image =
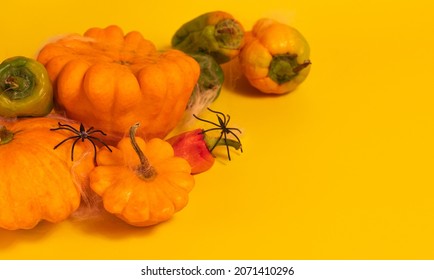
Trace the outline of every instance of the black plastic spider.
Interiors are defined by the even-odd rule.
[[[71,159],[73,162],[74,154],[74,149],[76,144],[80,139],[83,143],[86,139],[91,142],[94,148],[94,160],[96,163],[96,146],[94,142],[94,140],[98,141],[102,144],[111,152],[113,152],[112,151],[108,145],[98,138],[90,135],[95,133],[99,133],[105,136],[107,134],[100,130],[96,130],[92,127],[86,130],[85,129],[83,125],[84,124],[80,124],[80,129],[78,130],[70,125],[64,124],[60,124],[62,123],[58,122],[59,127],[50,129],[50,130],[54,131],[59,130],[67,130],[75,134],[76,135],[68,137],[56,145],[53,149],[57,148],[64,143],[69,140],[75,139],[72,145],[71,154]]]
[[[194,113],[193,115],[194,117],[199,120],[217,126],[214,128],[208,129],[203,131],[203,133],[205,133],[209,131],[221,130],[220,136],[213,146],[209,151],[212,152],[222,138],[223,138],[226,147],[229,161],[230,160],[231,160],[228,141],[234,141],[227,138],[228,134],[230,134],[234,136],[240,145],[240,151],[243,152],[241,142],[239,138],[233,131],[237,131],[237,132],[241,133],[240,129],[227,126],[230,120],[230,116],[221,112],[212,110],[213,109],[207,108],[209,111],[215,113],[217,117],[218,121],[218,123],[217,123],[197,117]]]

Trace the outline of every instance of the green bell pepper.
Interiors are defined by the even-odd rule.
[[[0,117],[33,117],[44,116],[50,113],[53,107],[53,88],[47,72],[44,66],[36,60],[21,56],[16,56],[4,60],[0,65]]]
[[[191,58],[192,57],[199,63],[201,70],[197,85],[194,89],[187,105],[187,109],[191,109],[193,107],[197,107],[194,111],[197,113],[201,111],[214,101],[216,100],[219,95],[224,82],[224,73],[221,67],[215,60],[212,56],[205,54],[190,54]]]
[[[171,44],[173,48],[177,49],[190,54],[201,53],[208,54],[214,57],[218,64],[222,64],[229,61],[237,56],[244,43],[244,29],[240,22],[235,19],[231,14],[221,11],[213,11],[201,15],[183,24],[175,33],[172,38]]]

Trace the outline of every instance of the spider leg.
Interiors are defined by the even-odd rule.
[[[51,130],[58,130],[63,129],[68,130],[72,132],[77,133],[77,134],[81,132],[80,131],[70,125],[66,124],[61,124],[59,121],[58,123],[59,127],[58,128],[50,129]]]
[[[91,132],[92,129],[93,131],[94,127],[91,127],[89,128],[84,132],[88,133]]]
[[[66,130],[71,132],[75,134],[80,134],[80,131],[77,130],[73,128],[65,127],[58,127],[56,128],[52,128],[49,130],[53,131],[62,130]]]
[[[102,144],[111,152],[112,152],[111,148],[105,143],[103,141],[96,137],[92,136],[88,136],[88,139],[91,139],[96,140],[100,142]],[[92,140],[91,142],[93,143]]]
[[[194,117],[199,120],[204,122],[212,124],[218,127],[219,127],[219,124],[213,122],[208,120],[207,120],[197,117],[194,113],[193,116]]]
[[[209,108],[207,108],[209,111],[221,116],[223,116],[223,119],[227,120],[226,119],[225,115],[226,117],[226,115],[221,112],[213,110]]]
[[[71,136],[63,140],[55,146],[54,147],[53,149],[56,149],[61,145],[67,141],[72,139],[76,138],[80,139],[80,136]]]
[[[209,108],[208,109],[208,110],[216,114],[219,121],[221,127],[226,129],[228,124],[229,124],[231,118],[229,114],[225,114],[221,112],[213,110]]]
[[[89,141],[92,143],[94,150],[94,163],[96,163],[97,153],[97,149],[95,144],[91,139],[90,140],[88,136]]]
[[[225,132],[223,132],[224,136],[225,145],[227,150],[228,158],[229,161],[231,161],[229,146],[227,143],[227,133]]]
[[[227,117],[227,119],[225,119],[225,126],[227,126],[231,118],[230,115],[226,115]]]
[[[219,137],[213,146],[209,149],[210,153],[214,150],[220,140],[221,140],[224,133],[223,131],[222,131]]]
[[[79,137],[73,142],[71,150],[71,161],[73,161],[74,151],[75,146],[77,142],[81,139],[83,138]]]
[[[235,137],[238,142],[238,144],[239,142],[241,146],[240,147],[241,152],[243,152],[242,145],[240,140],[238,136],[233,132],[229,130],[228,133],[229,133]]]
[[[226,114],[226,116],[224,113],[207,108],[210,111],[216,114],[217,117],[219,121],[221,127],[226,127],[230,120],[230,115]]]
[[[204,134],[206,132],[218,130],[223,131],[224,129],[220,127],[216,127],[218,128],[214,128],[208,129],[203,131]]]
[[[227,132],[225,133],[229,133],[232,130],[234,130],[240,133],[241,135],[242,131],[237,128],[223,128],[217,127],[219,128],[213,128],[202,131],[205,133],[206,132],[217,130],[221,130]]]
[[[101,130],[95,130],[89,131],[88,129],[87,134],[100,133],[105,136],[106,135],[108,135]]]
[[[226,128],[227,132],[228,131],[234,130],[240,133],[241,134],[242,134],[241,130],[237,128],[232,128],[231,126],[230,128]]]
[[[62,124],[59,122],[58,121],[58,125],[62,127],[69,127],[73,129],[76,129],[70,125],[66,124]]]

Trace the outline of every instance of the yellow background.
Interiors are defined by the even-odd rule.
[[[191,194],[189,205],[168,222],[151,228],[139,229],[128,226],[107,215],[103,219],[82,221],[71,219],[56,225],[44,223],[29,231],[0,231],[0,259],[370,259],[434,259],[434,82],[434,2],[418,0],[408,1],[365,0],[361,1],[303,1],[299,0],[233,1],[222,0],[214,1],[54,1],[42,0],[37,1],[6,1],[2,3],[0,60],[17,55],[33,56],[47,39],[56,35],[73,32],[82,33],[90,27],[117,24],[126,31],[137,30],[161,48],[168,47],[172,35],[181,24],[205,12],[221,9],[232,14],[249,30],[260,17],[272,17],[296,27],[309,41],[311,48],[312,70],[306,81],[294,92],[288,95],[273,97],[260,94],[226,67],[227,79],[221,96],[212,107],[231,115],[231,125],[241,128],[244,153],[234,152],[232,162],[224,161],[224,149],[211,171],[196,176],[196,185]]]

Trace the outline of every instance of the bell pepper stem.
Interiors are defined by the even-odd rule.
[[[242,29],[238,23],[233,19],[223,19],[216,24],[215,29],[215,38],[218,43],[224,48],[232,49],[236,49],[240,48],[244,37],[244,33]]]
[[[6,126],[0,125],[0,145],[6,144],[12,141],[14,134],[5,127]]]
[[[232,147],[237,150],[239,150],[241,147],[241,143],[238,142],[232,139],[227,139],[229,138],[224,139],[223,137],[211,137],[204,132],[203,134],[204,136],[204,140],[208,149],[208,150],[212,151],[216,146],[228,146]]]
[[[229,151],[229,147],[231,147],[237,150],[241,150],[242,152],[242,146],[240,142],[232,139],[227,138],[223,138],[222,135],[219,137],[211,137],[204,132],[203,133],[203,140],[209,152],[212,154],[212,151],[218,146],[226,146],[228,153],[228,159],[231,160],[230,154]]]
[[[280,55],[275,55],[272,60],[269,67],[269,77],[279,85],[288,82],[298,75],[299,72],[311,64],[310,60],[307,60],[302,63],[298,63],[296,55],[286,54]]]
[[[13,61],[8,64],[0,70],[1,76],[4,80],[0,82],[0,86],[4,93],[8,95],[11,100],[23,99],[31,95],[33,90],[34,86],[35,75],[26,67],[27,62],[25,58],[18,57]]]
[[[305,60],[303,63],[298,65],[294,68],[293,69],[294,72],[297,73],[299,72],[311,64],[311,61],[309,60]]]
[[[10,90],[15,90],[19,91],[19,90],[24,88],[24,89],[28,87],[29,83],[27,79],[17,76],[9,76],[5,81],[5,85],[7,88],[6,90],[12,89]]]
[[[172,39],[172,47],[173,47],[189,54],[204,53],[213,56],[217,63],[222,64],[231,60],[236,56],[244,43],[244,30],[241,24],[228,14],[219,12],[210,12],[202,15],[190,21],[182,26],[175,34]]]
[[[155,170],[151,165],[148,159],[140,148],[135,138],[136,132],[140,124],[141,123],[137,123],[132,126],[131,127],[129,133],[129,137],[133,148],[138,156],[140,160],[140,164],[136,167],[136,171],[140,178],[144,179],[145,180],[149,180],[153,178],[156,174]]]

